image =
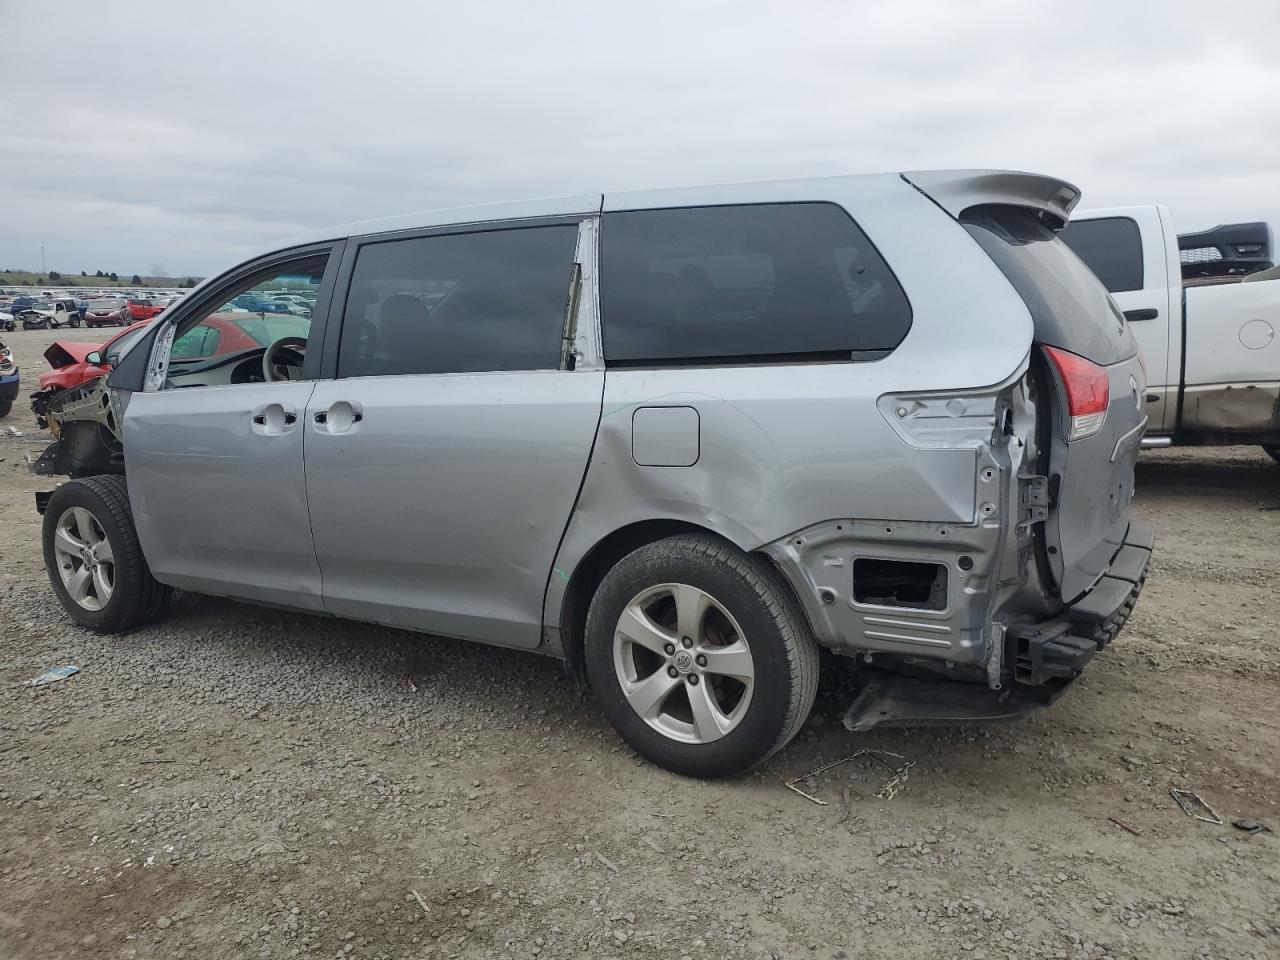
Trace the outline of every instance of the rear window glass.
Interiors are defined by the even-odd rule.
[[[898,346],[910,327],[911,313],[906,296],[882,258],[844,209],[828,202],[703,207],[615,212],[603,216],[601,292],[604,353],[610,363],[669,363],[743,359],[876,359]]]
[[[1115,293],[1143,289],[1143,257],[1140,231],[1135,221],[1127,216],[1070,222],[1058,235],[1094,272],[1110,292]]]
[[[1114,363],[1132,356],[1137,348],[1122,315],[1104,286],[1086,264],[1054,233],[1025,208],[1000,205],[984,205],[965,210],[960,221],[993,260],[1025,302],[1033,319],[1036,341],[1073,352],[1099,364]]]

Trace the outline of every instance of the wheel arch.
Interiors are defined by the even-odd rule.
[[[587,551],[568,575],[558,566],[551,576],[567,582],[559,595],[558,617],[550,624],[557,627],[566,670],[578,681],[585,684],[584,638],[588,609],[600,583],[611,568],[626,555],[647,544],[682,534],[702,534],[720,541],[759,559],[775,576],[776,583],[796,600],[794,588],[771,557],[760,551],[747,550],[720,531],[685,520],[673,518],[656,518],[629,523],[616,529],[601,538]],[[807,620],[807,612],[797,599],[796,607]]]

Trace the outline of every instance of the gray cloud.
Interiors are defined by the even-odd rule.
[[[1280,6],[1226,19],[1200,3],[1043,5],[1018,2],[818,3],[655,3],[427,4],[364,2],[170,4],[145,0],[124,5],[50,0],[6,8],[7,61],[0,99],[8,129],[0,160],[0,266],[37,266],[42,242],[52,269],[137,271],[158,260],[176,272],[209,273],[307,226],[471,202],[701,182],[956,166],[1008,166],[1063,176],[1085,189],[1085,206],[1168,203],[1181,230],[1259,217],[1279,227],[1280,67],[1274,52]],[[74,50],[69,69],[50,69],[52,49]]]

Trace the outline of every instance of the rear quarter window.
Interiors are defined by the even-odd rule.
[[[1002,272],[1026,304],[1034,322],[1035,341],[1064,349],[1104,366],[1126,359],[1136,352],[1135,342],[1123,316],[1100,280],[1060,237],[1025,208],[1001,205],[983,205],[963,211],[960,221]]]
[[[1144,287],[1142,240],[1138,224],[1130,217],[1110,217],[1068,223],[1059,235],[1098,277],[1109,292],[1116,293],[1140,290]]]
[[[864,233],[842,208],[832,203],[788,203],[678,208],[605,213],[601,231],[601,293],[604,354],[608,363],[640,365],[711,362],[878,359],[897,347],[911,326],[911,308],[901,286]]]

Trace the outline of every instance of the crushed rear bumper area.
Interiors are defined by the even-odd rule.
[[[1148,523],[1133,520],[1106,573],[1093,588],[1054,619],[1039,624],[1012,626],[1006,633],[1005,663],[1012,681],[995,690],[981,684],[918,678],[879,672],[869,679],[842,719],[849,730],[860,731],[879,725],[929,725],[1009,718],[1052,703],[1066,690],[1093,656],[1115,638],[1132,612],[1145,581],[1154,541],[1154,528]]]

